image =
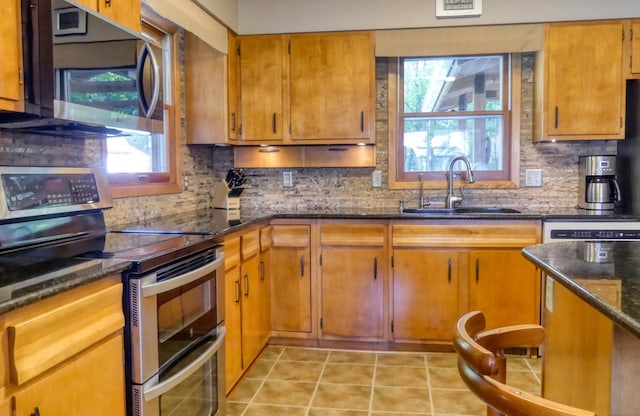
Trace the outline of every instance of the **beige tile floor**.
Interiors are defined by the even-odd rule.
[[[482,416],[486,414],[485,405],[468,391],[458,375],[455,353],[402,353],[309,349],[294,347],[268,346],[227,398],[227,416],[234,416],[409,416]],[[540,394],[540,360],[517,357],[508,357],[507,383],[533,393]]]

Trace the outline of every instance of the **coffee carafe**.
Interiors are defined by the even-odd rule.
[[[619,187],[615,177],[615,167],[616,156],[608,155],[602,155],[598,156],[581,156],[579,159],[579,182],[578,207],[583,209],[592,210],[613,210],[616,203],[621,202],[621,196]]]

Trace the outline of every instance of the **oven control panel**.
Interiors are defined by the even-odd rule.
[[[89,174],[53,175],[28,174],[2,174],[0,178],[4,190],[8,208],[10,211],[31,209],[59,205],[90,204],[100,201],[95,177]]]
[[[615,229],[599,230],[569,229],[552,229],[550,233],[551,239],[556,240],[640,240],[640,229],[632,230],[619,230]]]
[[[81,211],[111,208],[111,198],[106,177],[101,172],[88,168],[18,167],[0,167],[0,220]]]

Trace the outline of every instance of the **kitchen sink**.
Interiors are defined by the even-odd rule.
[[[509,214],[520,213],[520,211],[511,208],[489,207],[466,207],[446,208],[443,207],[439,208],[426,208],[404,209],[402,213],[413,214]]]

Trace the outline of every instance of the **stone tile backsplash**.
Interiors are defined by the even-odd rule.
[[[406,200],[406,207],[417,203],[418,190],[390,190],[386,185],[388,173],[387,100],[387,69],[385,60],[378,60],[376,67],[377,76],[376,129],[377,170],[382,171],[383,187],[375,189],[371,187],[371,168],[344,168],[286,169],[293,171],[293,188],[282,188],[282,169],[246,169],[248,179],[240,202],[244,210],[302,211],[316,209],[346,208],[375,209],[397,209],[400,199]],[[575,207],[577,200],[578,178],[578,155],[616,153],[616,143],[611,141],[550,143],[532,144],[533,77],[533,55],[523,55],[523,72],[520,157],[520,184],[524,184],[524,169],[529,168],[542,168],[544,185],[540,188],[496,189],[472,189],[465,192],[466,204],[528,207],[538,209]],[[214,188],[222,182],[227,170],[233,168],[233,148],[226,147],[187,146],[183,137],[183,175],[187,178],[188,189],[180,194],[118,199],[114,201],[114,208],[106,212],[108,224],[114,226],[135,220],[205,209],[210,206]],[[78,166],[102,166],[102,141],[94,139],[67,139],[50,136],[17,134],[0,130],[0,165]],[[435,203],[442,203],[445,194],[443,190],[426,190],[426,194]]]

